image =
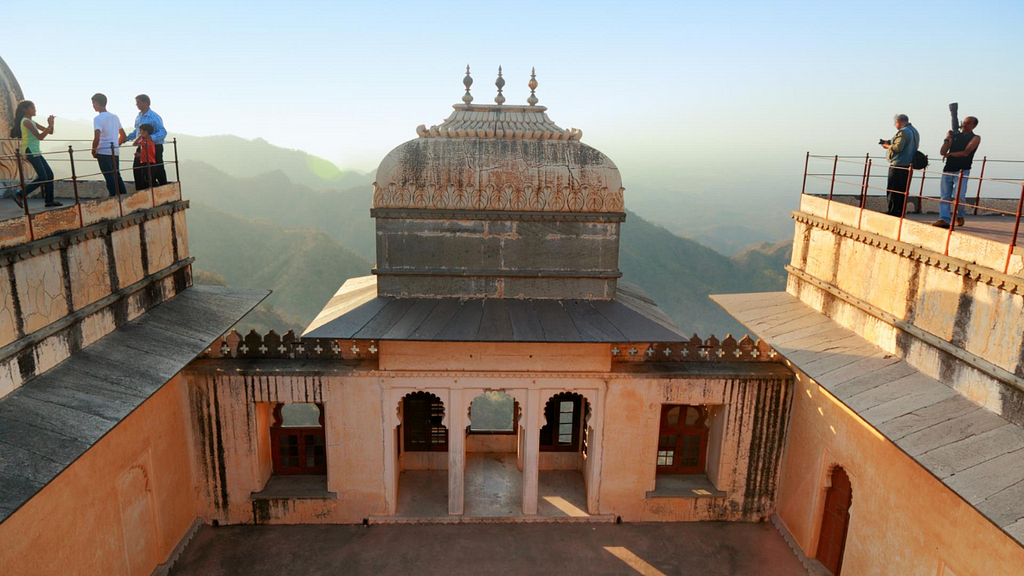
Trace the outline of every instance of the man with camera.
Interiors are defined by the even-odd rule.
[[[894,124],[898,131],[891,141],[880,140],[879,144],[887,150],[887,156],[890,166],[888,173],[887,188],[887,214],[898,217],[902,217],[911,175],[911,168],[914,157],[919,147],[920,139],[918,131],[910,124],[908,116],[904,114],[899,114],[894,117]]]
[[[953,191],[959,188],[959,205],[956,226],[964,226],[965,203],[968,181],[974,155],[980,143],[980,137],[972,132],[979,122],[976,117],[968,116],[960,125],[958,130],[949,130],[939,152],[946,158],[941,181],[940,219],[932,224],[937,227],[949,228],[952,220],[952,205],[957,194]]]

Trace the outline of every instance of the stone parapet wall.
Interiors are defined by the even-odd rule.
[[[1006,257],[1005,246],[993,253],[981,238],[971,252],[971,236],[951,243],[949,257],[934,248],[939,239],[927,237],[932,231],[945,237],[944,231],[927,226],[918,231],[905,220],[901,242],[888,237],[884,230],[872,232],[856,228],[840,205],[832,204],[828,220],[814,214],[822,209],[812,197],[801,212],[795,213],[796,227],[788,290],[809,305],[887,351],[903,357],[918,370],[950,386],[976,402],[1015,423],[1024,425],[1024,281],[1019,270],[1006,276],[1001,269]],[[880,226],[899,219],[873,214]],[[959,258],[969,251],[972,261]]]
[[[182,201],[179,183],[171,183],[166,185],[136,192],[129,188],[129,193],[119,197],[109,197],[104,187],[101,194],[91,193],[88,197],[80,195],[80,203],[74,204],[74,196],[58,196],[67,199],[63,207],[32,213],[28,216],[22,215],[0,221],[0,249],[17,246],[64,233],[105,221],[115,220],[123,216]],[[81,186],[86,190],[93,190],[95,186],[86,186]],[[70,191],[64,186],[59,189],[66,194]]]
[[[0,398],[34,376],[43,372],[147,310],[191,285],[190,259],[187,248],[184,212],[188,202],[175,201],[168,204],[140,208],[132,213],[0,250],[0,301],[3,305],[0,314]]]

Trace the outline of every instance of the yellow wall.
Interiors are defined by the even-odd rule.
[[[7,576],[31,576],[80,574],[146,576],[165,561],[190,528],[197,516],[192,483],[184,401],[183,379],[177,375],[0,526],[0,574]]]
[[[829,468],[838,464],[846,470],[852,482],[851,518],[842,571],[846,575],[869,576],[873,575],[934,576],[943,574],[939,568],[945,566],[958,576],[1020,574],[1024,567],[1024,549],[823,389],[800,372],[797,379],[790,427],[783,464],[777,514],[809,557],[815,555]]]

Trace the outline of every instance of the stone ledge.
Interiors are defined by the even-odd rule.
[[[272,475],[262,491],[252,493],[250,497],[253,501],[309,499],[323,499],[330,500],[337,499],[336,493],[327,490],[327,475]]]
[[[622,277],[622,273],[617,270],[524,270],[480,269],[451,269],[433,268],[411,269],[389,268],[374,268],[371,272],[375,275],[404,276],[455,277],[513,277],[536,278],[584,278],[613,279]]]
[[[86,226],[30,242],[13,246],[0,250],[0,266],[31,258],[57,250],[62,247],[74,245],[89,239],[106,236],[117,230],[187,209],[189,205],[189,200],[181,200],[145,210],[136,212],[114,219]]]
[[[909,243],[892,239],[876,233],[866,231],[804,212],[795,211],[791,214],[795,221],[839,235],[928,265],[958,274],[1015,294],[1024,294],[1024,279],[999,272],[991,268],[946,255]]]
[[[729,493],[717,489],[711,482],[706,474],[658,474],[656,478],[656,485],[655,490],[646,493],[646,498],[651,499],[669,498],[690,499],[713,498],[726,498]]]
[[[616,517],[610,514],[596,515],[573,517],[536,516],[494,517],[440,516],[436,517],[408,517],[386,516],[372,516],[368,517],[368,523],[372,525],[400,524],[415,525],[444,524],[499,524],[510,523],[519,524],[542,523],[615,523]]]

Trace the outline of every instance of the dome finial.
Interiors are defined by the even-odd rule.
[[[531,67],[531,78],[528,84],[531,91],[530,95],[527,99],[527,103],[531,106],[536,106],[538,102],[538,99],[535,94],[535,91],[538,85],[538,83],[536,79],[535,68]]]
[[[462,100],[465,104],[469,104],[474,100],[470,92],[470,88],[473,82],[473,80],[470,74],[470,67],[467,63],[466,71],[466,75],[463,80],[463,83],[465,87],[466,93],[463,95]]]
[[[503,86],[505,85],[505,81],[502,77],[502,69],[499,65],[498,76],[494,84],[497,86],[498,92],[494,100],[499,105],[503,104],[506,100],[502,93]]]

